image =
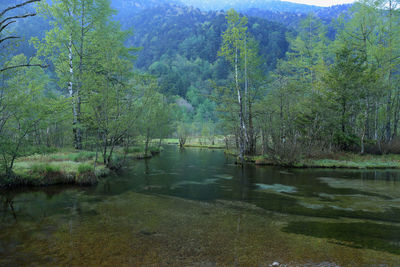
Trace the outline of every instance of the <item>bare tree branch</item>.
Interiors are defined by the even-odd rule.
[[[36,15],[36,13],[26,13],[28,14],[20,15],[10,16],[3,19],[0,23],[0,34],[11,24],[16,22],[16,19],[21,19],[29,17],[32,17]],[[0,12],[0,18],[2,18],[7,12],[24,6],[35,2],[39,2],[42,0],[28,0],[24,2],[7,8]],[[14,39],[18,39],[21,37],[17,36],[8,36],[1,39],[0,40],[0,44],[8,40]]]
[[[4,24],[5,22],[9,20],[23,18],[36,16],[36,14],[34,13],[26,13],[28,14],[15,16],[5,18],[4,20],[0,22],[0,25]]]
[[[6,37],[2,39],[0,39],[0,43],[1,43],[7,40],[12,39],[18,39],[21,37],[15,36],[9,36],[7,37]]]
[[[31,3],[35,2],[39,2],[42,0],[29,0],[20,4],[18,4],[14,6],[9,7],[5,9],[0,13],[0,17],[4,16],[4,14],[11,10],[22,7]]]
[[[11,24],[17,22],[15,21],[11,21],[9,22],[0,28],[0,33],[7,27]]]

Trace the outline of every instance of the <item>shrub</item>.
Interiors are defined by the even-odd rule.
[[[120,154],[114,153],[112,156],[110,161],[107,167],[112,170],[117,170],[121,169],[122,165],[121,163],[124,159],[123,158]]]
[[[349,134],[341,132],[336,132],[333,137],[333,139],[335,146],[342,150],[347,151],[359,151],[360,142],[360,138],[352,134]]]
[[[382,144],[382,152],[385,154],[400,154],[400,138],[398,137],[396,137],[388,143],[386,144]]]

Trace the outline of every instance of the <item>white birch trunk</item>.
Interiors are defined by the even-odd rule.
[[[73,87],[74,72],[73,65],[73,61],[72,42],[72,33],[69,37],[68,51],[69,53],[69,66],[70,80],[68,84],[68,89],[70,97],[72,102],[73,110],[73,124],[76,125],[77,121],[77,117],[76,104],[74,92]]]

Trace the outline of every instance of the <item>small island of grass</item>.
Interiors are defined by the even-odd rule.
[[[129,148],[116,148],[111,160],[111,164],[107,166],[103,163],[99,152],[80,150],[65,149],[49,153],[35,154],[17,158],[14,163],[12,176],[8,176],[4,173],[0,173],[0,187],[32,186],[68,185],[93,185],[98,183],[99,178],[107,176],[113,171],[120,170],[124,165],[129,165],[129,161],[137,159],[145,159],[150,158],[154,155],[159,153],[164,149],[161,147],[148,147],[146,152],[144,146],[133,146]]]

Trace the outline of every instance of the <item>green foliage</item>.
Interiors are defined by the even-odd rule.
[[[339,148],[343,150],[355,150],[359,147],[360,143],[360,138],[353,134],[348,134],[341,132],[336,132],[333,137],[333,141],[335,145]]]

